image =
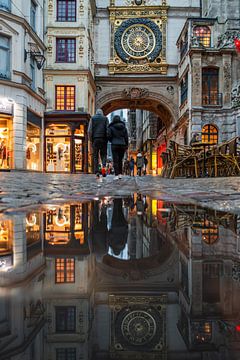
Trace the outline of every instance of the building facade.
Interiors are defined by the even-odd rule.
[[[12,3],[8,0],[1,0],[0,5],[0,75],[0,136],[1,140],[0,153],[0,169],[19,169],[42,170],[42,156],[43,144],[42,140],[43,118],[46,103],[44,95],[42,69],[44,59],[43,55],[45,48],[43,40],[43,1],[27,1],[22,4],[21,0]]]
[[[204,141],[217,143],[238,135],[240,131],[239,112],[239,86],[240,60],[235,48],[234,40],[240,37],[239,4],[237,0],[228,5],[228,1],[217,1],[183,0],[179,6],[177,0],[90,0],[49,0],[45,3],[32,1],[23,5],[16,3],[11,5],[9,0],[0,0],[1,37],[0,90],[1,100],[0,105],[1,127],[0,169],[24,169],[51,172],[86,172],[90,170],[91,155],[87,137],[87,124],[96,107],[102,108],[106,115],[118,109],[130,109],[138,114],[136,122],[137,136],[132,129],[131,151],[136,152],[140,147],[151,159],[150,146],[143,146],[144,142],[150,144],[156,155],[154,168],[157,174],[161,172],[161,152],[167,148],[170,138],[187,145],[194,133],[199,133]],[[155,114],[157,134],[148,135],[146,130],[153,126],[152,116],[144,115],[144,123],[141,118],[142,111]]]

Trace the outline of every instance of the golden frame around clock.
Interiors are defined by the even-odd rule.
[[[166,75],[168,66],[166,62],[166,35],[167,17],[168,7],[165,1],[163,1],[161,6],[153,6],[141,5],[139,6],[135,5],[118,7],[114,6],[115,2],[111,0],[111,6],[109,7],[110,25],[111,36],[109,70],[109,74],[136,73],[140,73],[144,74],[149,73],[156,73]],[[121,26],[129,19],[147,19],[156,25],[162,34],[161,43],[161,50],[159,54],[156,58],[149,60],[148,56],[140,56],[136,53],[128,54],[122,43],[124,34],[128,31],[128,29],[135,26],[129,26],[122,34],[121,44],[123,49],[129,56],[123,59],[120,55],[115,46],[115,36]],[[137,26],[148,28],[148,26],[139,23]],[[155,39],[154,46],[157,44]],[[151,29],[148,31],[153,33]]]

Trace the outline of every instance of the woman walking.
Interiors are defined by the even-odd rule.
[[[112,154],[113,160],[113,164],[115,175],[115,176],[114,180],[121,179],[123,171],[122,167],[123,167],[122,163],[125,152],[127,150],[128,146],[128,133],[125,124],[117,114],[113,118],[112,122],[110,123],[108,127],[107,134],[108,139],[111,143]]]

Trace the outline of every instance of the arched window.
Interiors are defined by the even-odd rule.
[[[204,46],[205,47],[210,47],[211,45],[211,31],[209,27],[207,26],[195,26],[193,30],[193,36],[195,36],[200,44]]]
[[[202,142],[214,144],[217,144],[218,142],[218,128],[217,130],[216,126],[210,124],[206,124],[202,129]]]
[[[218,239],[219,236],[218,225],[213,223],[214,222],[207,220],[209,219],[205,219],[202,224],[202,240],[206,243],[210,245],[215,243]]]

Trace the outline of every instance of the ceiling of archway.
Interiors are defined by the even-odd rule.
[[[170,125],[173,121],[171,113],[168,110],[164,105],[160,104],[159,101],[153,99],[147,98],[132,99],[124,98],[120,98],[122,99],[118,99],[112,100],[106,103],[102,106],[102,109],[105,115],[107,115],[112,112],[116,110],[123,109],[130,109],[134,110],[137,109],[149,111],[157,114],[159,117],[164,123],[166,127],[169,127]]]

